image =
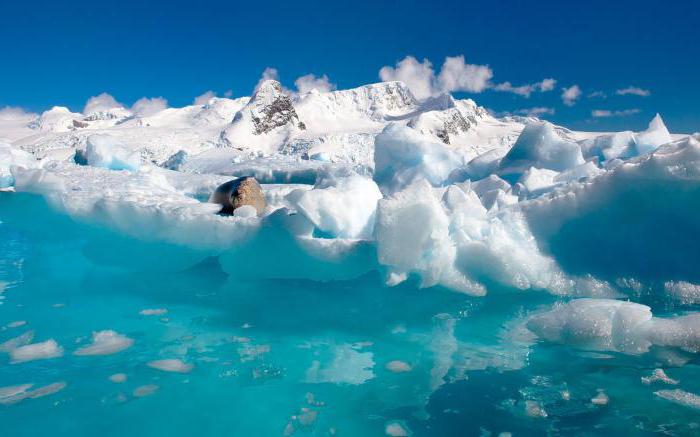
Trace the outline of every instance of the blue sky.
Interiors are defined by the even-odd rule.
[[[488,86],[479,92],[455,92],[500,113],[540,107],[555,111],[545,117],[572,128],[596,130],[642,129],[655,112],[661,113],[672,132],[700,132],[700,32],[700,2],[686,1],[464,1],[460,2],[374,1],[250,2],[219,1],[19,2],[9,0],[0,3],[0,106],[20,106],[37,112],[58,103],[80,111],[87,98],[105,91],[127,105],[142,97],[164,96],[172,106],[189,105],[194,97],[210,89],[220,94],[230,90],[234,96],[249,95],[266,67],[275,67],[283,84],[293,89],[295,79],[305,74],[326,75],[340,90],[379,80],[379,70],[412,55],[420,62],[430,60],[437,76],[445,58],[463,54],[468,64],[487,66],[492,75]],[[536,84],[548,77],[558,81],[551,91],[533,91],[529,98],[510,92],[498,92],[493,88],[508,81],[514,86]],[[562,88],[579,85],[581,94],[570,107],[562,101]],[[647,97],[635,94],[617,95],[616,91],[631,87],[650,92]],[[609,111],[597,113],[606,117],[592,117],[593,110]],[[597,91],[608,97],[589,97]]]

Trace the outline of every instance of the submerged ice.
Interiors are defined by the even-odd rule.
[[[588,425],[590,414],[609,432],[667,425],[664,418],[632,399],[679,405],[672,418],[684,424],[684,408],[696,408],[698,387],[692,376],[700,347],[698,223],[695,210],[700,198],[700,144],[694,136],[671,135],[658,115],[643,132],[581,133],[535,119],[494,118],[473,102],[445,96],[419,102],[399,81],[349,90],[291,96],[271,81],[249,99],[210,99],[206,104],[142,114],[119,108],[84,115],[54,108],[30,126],[35,135],[0,143],[0,285],[0,365],[11,364],[12,373],[0,377],[0,405],[39,405],[41,397],[89,408],[84,399],[100,399],[94,405],[121,406],[133,418],[159,400],[177,410],[190,395],[230,428],[244,434],[334,433],[408,435],[449,434],[457,422],[463,434],[492,433],[537,434]],[[265,196],[265,208],[240,207],[228,215],[207,200],[218,186],[238,176],[257,176]],[[176,434],[192,432],[182,413],[164,428]],[[208,433],[221,433],[216,424],[206,424]]]

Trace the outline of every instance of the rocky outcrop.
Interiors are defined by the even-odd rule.
[[[453,106],[443,110],[431,110],[423,113],[413,118],[409,121],[408,126],[418,131],[422,134],[435,136],[441,141],[446,144],[451,144],[451,138],[458,136],[467,132],[478,124],[480,118],[484,117],[486,113],[484,109],[477,106],[471,101],[454,101],[448,96]]]
[[[251,99],[252,104],[249,104],[245,109],[250,110],[254,128],[253,133],[257,135],[265,134],[276,128],[292,124],[303,130],[305,126],[299,119],[290,99],[283,91],[280,83],[273,80],[268,80],[262,84]],[[237,117],[241,117],[238,112]]]
[[[267,80],[261,84],[250,100],[241,110],[236,113],[230,126],[222,132],[221,138],[226,145],[244,149],[255,149],[270,153],[276,152],[279,147],[293,134],[306,129],[305,125],[299,118],[290,98],[284,91],[280,83],[274,80]]]
[[[255,178],[249,177],[243,177],[225,183],[219,186],[210,198],[210,202],[220,204],[222,207],[220,214],[230,215],[238,208],[245,205],[253,206],[258,214],[262,214],[266,206],[265,198],[262,188]]]
[[[290,97],[285,94],[280,83],[274,80],[268,80],[263,82],[245,107],[234,116],[233,123],[234,124],[244,121],[248,116],[252,122],[252,133],[256,135],[260,135],[268,133],[277,128],[289,125],[293,125],[303,130],[304,128],[292,104]]]

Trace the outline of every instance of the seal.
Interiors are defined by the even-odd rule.
[[[220,204],[222,208],[219,213],[225,215],[229,215],[233,214],[234,210],[242,206],[247,205],[254,207],[258,214],[262,214],[266,206],[265,198],[262,188],[255,178],[251,177],[243,177],[226,182],[219,186],[211,196],[209,202]]]

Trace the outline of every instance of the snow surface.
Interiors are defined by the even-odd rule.
[[[700,201],[700,144],[694,137],[671,135],[658,114],[643,132],[598,133],[576,132],[535,119],[496,118],[470,100],[458,100],[448,95],[420,102],[400,81],[375,84],[348,90],[288,95],[277,81],[265,81],[251,98],[212,98],[205,104],[136,113],[121,107],[103,108],[83,115],[58,106],[29,121],[27,115],[3,120],[0,149],[0,187],[17,191],[7,200],[9,220],[21,228],[38,227],[22,218],[29,211],[40,211],[46,225],[86,237],[86,257],[95,262],[130,269],[183,270],[214,256],[232,277],[325,280],[343,280],[378,271],[390,286],[415,277],[422,287],[440,286],[480,297],[494,284],[513,290],[540,290],[573,297],[617,297],[630,290],[618,284],[634,284],[685,305],[698,302],[700,252],[687,242],[698,238],[695,207]],[[614,300],[576,300],[534,317],[527,324],[541,339],[601,350],[643,354],[652,346],[693,350],[699,347],[695,314],[666,318],[653,317],[648,306]],[[205,201],[218,185],[236,176],[254,175],[262,182],[268,207],[260,218],[244,208],[229,217],[218,215],[218,207]],[[3,346],[18,361],[59,356],[63,350],[53,341],[31,345],[31,339]],[[318,381],[336,378],[344,358],[358,361],[357,380],[369,378],[371,358],[351,349],[339,349],[338,368],[319,368],[309,372]],[[129,338],[103,330],[78,354],[113,353],[131,344]],[[165,359],[154,367],[179,371],[188,367]],[[111,251],[99,250],[109,242]]]
[[[694,202],[699,175],[700,145],[691,137],[674,141],[658,115],[644,132],[597,135],[572,131],[533,119],[496,119],[470,100],[457,100],[448,95],[419,102],[401,82],[388,82],[347,90],[289,96],[276,81],[266,81],[250,99],[211,98],[206,104],[164,109],[147,115],[112,106],[81,115],[56,107],[29,123],[33,134],[0,147],[0,174],[4,185],[18,192],[40,194],[59,218],[63,213],[88,226],[87,230],[97,241],[112,238],[110,232],[129,236],[149,261],[129,259],[129,244],[110,253],[90,252],[95,261],[131,267],[183,268],[217,255],[227,273],[256,277],[329,279],[358,276],[376,269],[383,273],[388,284],[397,284],[416,274],[424,286],[438,285],[481,296],[490,281],[518,289],[544,289],[556,294],[610,295],[618,278],[655,276],[667,281],[666,293],[686,302],[693,299],[694,286],[700,279],[696,271],[675,258],[697,259],[695,251],[683,250],[682,238],[695,229],[683,206]],[[268,206],[261,218],[246,213],[245,207],[229,218],[217,215],[217,206],[204,201],[218,185],[232,176],[253,175],[263,182]],[[671,211],[681,222],[665,234],[651,231]],[[291,262],[286,266],[273,266],[264,246]],[[670,238],[680,249],[669,254],[654,249]],[[662,208],[636,199],[641,191],[669,206]],[[640,214],[633,227],[620,212],[635,207]],[[269,268],[250,268],[254,262]]]

